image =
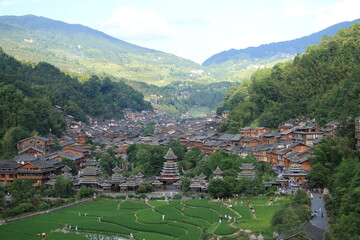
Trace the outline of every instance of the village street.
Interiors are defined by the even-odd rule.
[[[326,231],[327,229],[328,231],[328,222],[327,215],[324,204],[324,201],[322,197],[322,194],[316,193],[312,193],[313,195],[313,199],[311,200],[311,204],[312,212],[313,214],[316,210],[316,214],[317,216],[312,219],[311,222],[313,225]]]

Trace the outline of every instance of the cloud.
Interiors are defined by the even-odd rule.
[[[6,7],[11,5],[15,3],[17,1],[13,1],[9,0],[11,1],[4,1],[0,2],[1,5]]]
[[[301,17],[305,17],[311,15],[315,15],[317,6],[313,6],[317,3],[311,1],[311,3],[305,1],[299,0],[282,0],[282,17],[285,18]]]
[[[322,30],[323,29],[330,26],[340,22],[347,21],[351,21],[360,18],[360,11],[359,13],[360,5],[360,1],[356,0],[342,0],[326,7],[323,9],[317,14],[313,23],[313,27],[314,31]]]
[[[175,31],[171,27],[165,20],[159,17],[156,13],[151,10],[147,9],[136,9],[132,6],[127,6],[116,9],[112,16],[108,19],[102,24],[102,28],[108,33],[117,37],[129,39],[133,40],[156,39],[166,38],[175,35]]]

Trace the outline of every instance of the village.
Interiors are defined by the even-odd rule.
[[[245,127],[237,134],[230,134],[220,133],[215,130],[228,117],[226,112],[219,116],[212,114],[199,118],[177,119],[159,111],[145,111],[138,113],[126,108],[123,120],[104,120],[100,121],[91,119],[89,124],[75,121],[72,116],[66,115],[67,129],[62,137],[58,139],[51,135],[44,137],[35,136],[21,140],[17,143],[18,155],[11,159],[0,161],[0,184],[5,187],[12,183],[16,179],[30,178],[35,180],[35,186],[39,187],[44,186],[53,187],[57,176],[61,175],[73,182],[74,189],[78,189],[83,186],[92,188],[98,192],[134,192],[140,184],[147,183],[151,184],[154,191],[167,189],[170,185],[172,189],[179,189],[182,177],[176,164],[176,156],[170,148],[164,158],[165,162],[160,176],[153,176],[145,179],[142,173],[126,177],[122,176],[126,169],[122,166],[116,166],[113,170],[113,174],[107,180],[102,177],[98,162],[92,155],[91,144],[96,144],[95,153],[102,153],[111,147],[117,156],[126,159],[126,150],[130,145],[140,143],[165,146],[174,141],[178,141],[188,149],[197,148],[207,155],[217,151],[223,151],[243,157],[253,155],[257,161],[269,163],[279,174],[278,178],[263,183],[272,186],[306,186],[307,182],[306,176],[312,168],[309,159],[313,154],[311,147],[315,146],[322,138],[335,136],[339,121],[333,121],[321,127],[304,118],[300,119],[291,119],[279,125],[278,130],[273,130],[262,127]],[[194,192],[206,192],[209,180],[202,174],[193,178],[190,187]],[[238,178],[246,177],[255,178],[252,164],[244,164],[240,167]],[[71,169],[66,165],[60,164],[63,158],[71,160],[80,170],[78,175],[74,176],[70,173]],[[142,135],[143,127],[150,122],[156,123],[153,134]],[[355,121],[357,147],[360,148],[360,116]],[[222,178],[222,170],[218,168],[213,172],[214,178]],[[58,111],[62,111],[61,107],[57,106]],[[55,147],[60,150],[55,151]]]

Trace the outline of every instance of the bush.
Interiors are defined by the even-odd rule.
[[[165,197],[151,197],[151,200],[165,200]]]
[[[173,199],[178,200],[182,199],[182,195],[181,194],[177,194],[173,196]]]
[[[148,193],[152,191],[152,185],[148,183],[143,183],[145,184],[140,184],[137,189],[136,193]]]
[[[79,192],[77,194],[77,198],[80,199],[90,197],[96,192],[92,189],[87,187],[82,186],[84,187],[81,187]]]
[[[109,199],[113,199],[115,198],[111,195],[101,194],[97,197],[100,198]]]
[[[117,199],[125,200],[126,198],[126,196],[124,195],[120,195],[115,197]]]
[[[147,198],[147,195],[145,194],[141,194],[137,197],[139,197],[139,199],[143,199]]]
[[[48,203],[44,202],[43,202],[39,204],[37,208],[37,210],[42,211],[50,208],[50,205]]]

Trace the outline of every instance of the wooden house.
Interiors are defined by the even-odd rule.
[[[17,168],[21,166],[22,164],[17,162],[13,160],[1,160],[0,163],[0,182],[1,186],[6,186],[10,184],[16,179],[17,169]]]
[[[36,136],[34,136],[32,137],[20,140],[17,144],[17,148],[21,153],[24,149],[25,151],[30,150],[31,153],[30,147],[34,152],[46,154],[51,151],[51,149],[55,143],[54,142],[53,140],[47,138]]]
[[[30,162],[18,167],[17,170],[17,178],[22,179],[28,178],[36,180],[35,181],[34,186],[40,187],[41,186],[45,185],[46,182],[50,179],[49,176],[56,171],[56,168],[51,164],[42,160],[39,159],[34,161]]]

